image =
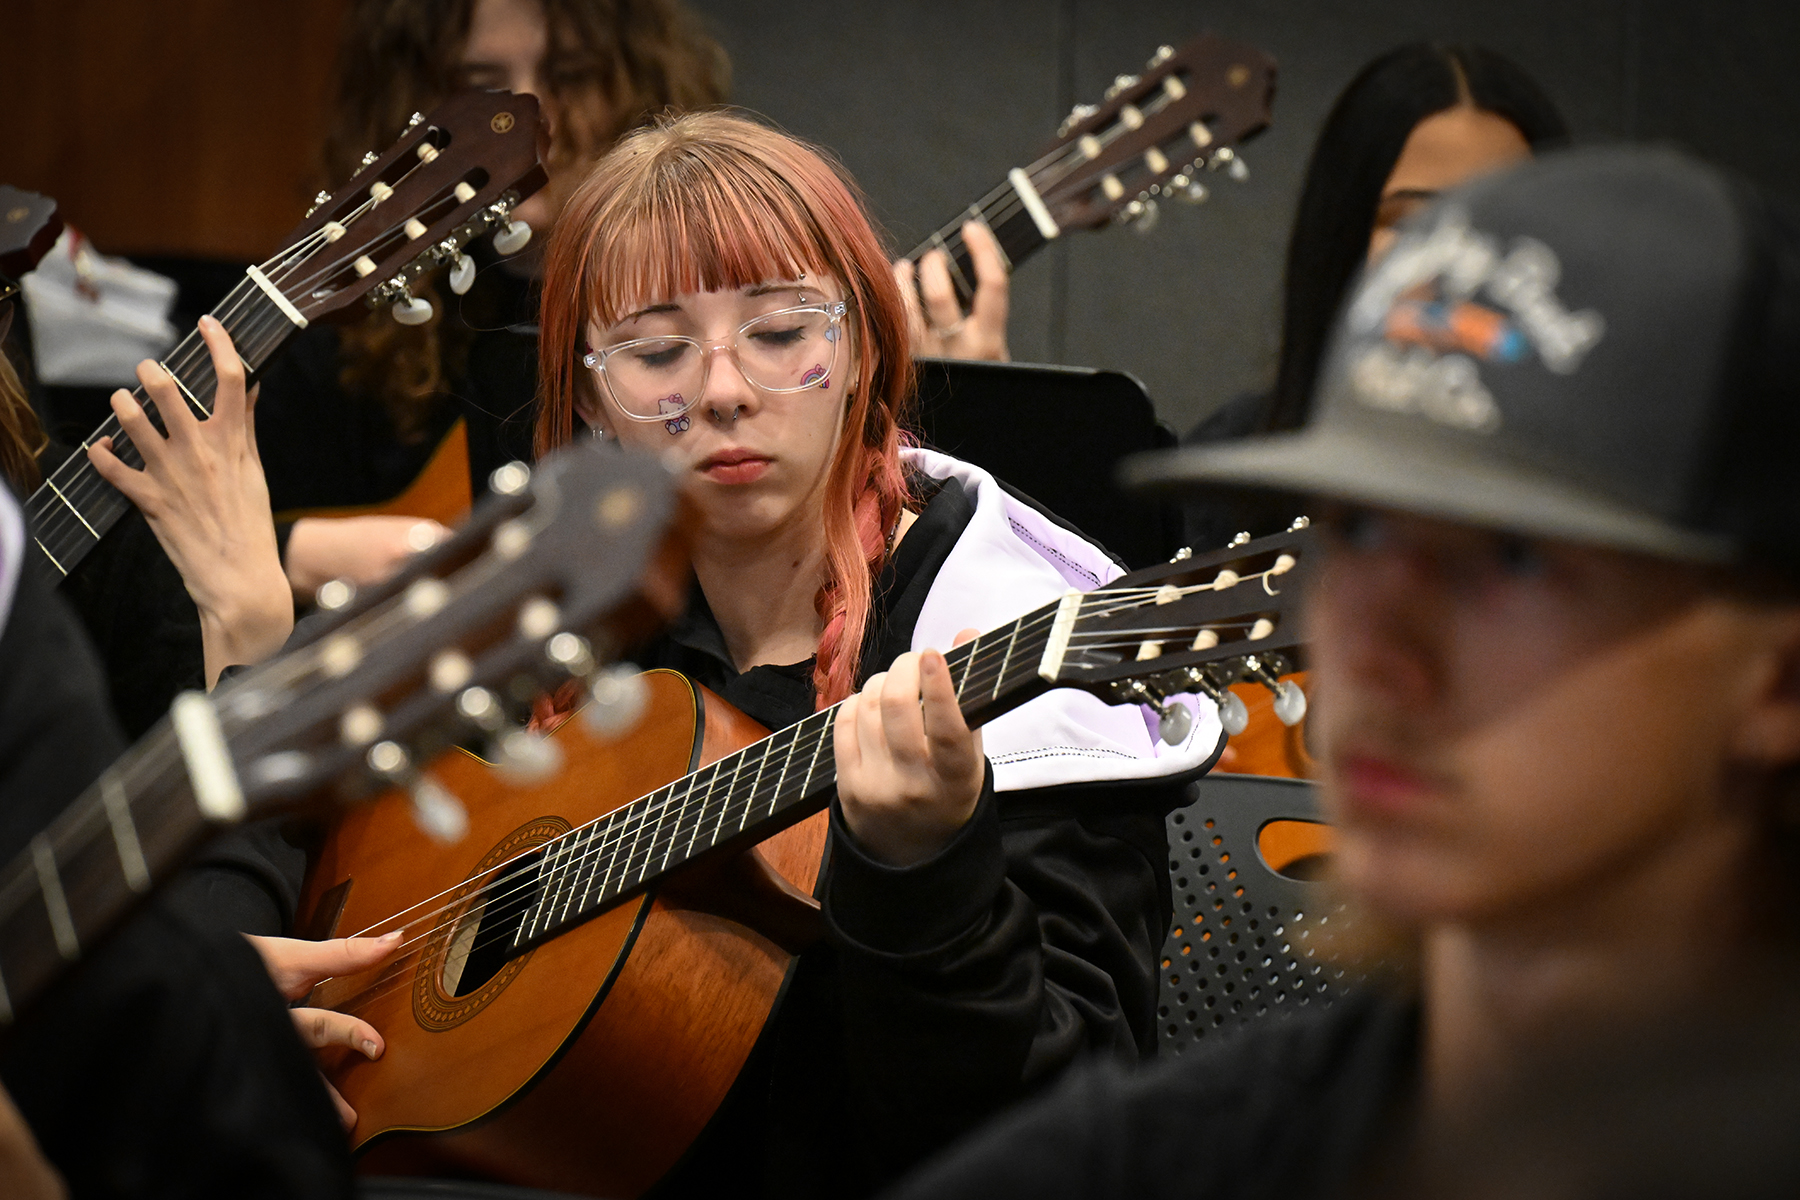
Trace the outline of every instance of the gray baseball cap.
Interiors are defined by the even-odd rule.
[[[1452,193],[1410,223],[1389,253],[1365,271],[1340,314],[1309,423],[1297,432],[1136,456],[1122,470],[1126,484],[1151,487],[1240,485],[1350,500],[1504,529],[1704,563],[1760,558],[1777,567],[1800,568],[1800,239],[1793,224],[1740,181],[1671,150],[1614,148],[1560,153]]]

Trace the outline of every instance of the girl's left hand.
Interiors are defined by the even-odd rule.
[[[138,378],[156,406],[167,433],[160,433],[132,395],[121,388],[112,398],[113,411],[145,462],[142,471],[128,466],[112,452],[111,438],[101,438],[87,451],[99,474],[138,506],[179,572],[200,612],[208,688],[226,665],[251,665],[277,652],[293,629],[294,613],[291,594],[280,562],[267,487],[255,441],[252,394],[247,394],[245,368],[221,323],[209,316],[201,318],[199,330],[210,352],[217,383],[212,416],[197,418],[181,387],[161,365],[148,359],[137,367]]]
[[[904,868],[924,861],[938,853],[970,818],[980,797],[986,769],[979,731],[971,731],[962,717],[945,657],[936,650],[901,655],[887,671],[873,676],[859,693],[842,703],[834,730],[839,799],[846,822],[860,844],[881,861]],[[968,629],[956,638],[958,646],[977,635]]]

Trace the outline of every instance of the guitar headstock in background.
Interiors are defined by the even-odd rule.
[[[976,273],[960,232],[964,220],[982,221],[994,232],[1010,269],[1067,231],[1100,228],[1120,220],[1145,233],[1155,223],[1161,198],[1200,203],[1209,195],[1204,179],[1219,169],[1240,182],[1249,175],[1235,148],[1270,125],[1276,73],[1274,60],[1253,46],[1206,34],[1180,47],[1159,47],[1142,74],[1118,76],[1099,105],[1077,105],[1050,144],[1029,165],[1012,169],[1000,185],[920,244],[907,256],[915,261],[934,248],[949,254],[951,281],[965,303],[973,297]]]
[[[261,268],[305,320],[348,321],[370,309],[389,306],[402,324],[421,324],[432,315],[429,304],[412,296],[412,288],[429,272],[452,265],[452,289],[461,294],[473,277],[463,249],[489,231],[500,254],[513,254],[524,246],[532,231],[509,220],[513,209],[548,180],[539,159],[540,121],[536,97],[502,91],[471,90],[455,94],[426,117],[415,114],[399,141],[383,154],[367,154],[358,173],[334,193],[320,193],[306,219],[287,239],[288,249]]]
[[[1245,681],[1261,683],[1274,692],[1276,716],[1291,727],[1304,717],[1307,700],[1297,685],[1281,679],[1299,667],[1299,603],[1317,556],[1316,540],[1303,517],[1283,534],[1238,542],[1218,552],[1197,556],[1185,551],[1166,564],[1131,573],[1094,592],[1066,597],[1040,668],[1041,677],[1056,686],[1078,687],[1114,704],[1147,704],[1162,712],[1164,740],[1177,743],[1186,738],[1192,714],[1170,698],[1185,693],[1205,694],[1217,704],[1226,733],[1241,733],[1249,717],[1243,701],[1227,689]]]
[[[33,269],[54,244],[64,228],[55,200],[8,185],[0,185],[0,275],[15,281],[22,275]]]

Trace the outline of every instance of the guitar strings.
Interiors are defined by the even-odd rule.
[[[1066,178],[1089,158],[1075,142],[1054,150],[1026,168],[1026,173],[1038,190],[1045,190]],[[1026,208],[1016,189],[1003,183],[977,204],[985,223],[992,229],[1009,221]],[[941,247],[954,255],[949,244],[952,239],[961,242],[962,217],[952,224],[939,229],[907,257],[916,260],[929,249]],[[1159,90],[1151,100],[1140,108],[1149,115],[1155,115],[1174,102],[1165,91]],[[1096,137],[1104,148],[1126,132],[1122,124],[1116,122]],[[990,216],[988,206],[997,201],[1005,201],[1000,210]],[[1055,168],[1068,168],[1053,176]]]
[[[520,922],[530,938],[567,922],[570,916],[606,906],[629,885],[635,887],[668,869],[668,859],[686,833],[690,858],[701,827],[710,819],[714,828],[706,846],[716,845],[727,819],[737,815],[737,832],[741,832],[762,800],[764,775],[776,751],[778,734],[708,767],[710,777],[702,781],[702,771],[688,775],[684,792],[679,781],[579,826],[489,869],[485,884],[471,878],[366,927],[354,936],[365,936],[385,926],[431,923],[395,950],[408,952],[388,963],[401,966],[414,955],[413,947],[443,929],[436,918],[453,909],[487,909],[533,891],[540,896],[540,911],[521,913]],[[837,706],[831,708],[832,721],[821,721],[816,732],[804,729],[807,722],[798,723],[786,746],[788,765],[801,741],[810,739],[812,771],[802,794],[812,791],[822,739],[831,735]],[[338,1004],[344,1010],[367,1005],[391,992],[384,984],[408,974],[405,969],[393,969]],[[759,770],[743,800],[734,806],[730,795],[754,751]],[[505,928],[485,937],[479,934],[462,952],[466,955],[504,939],[519,940],[518,931]],[[972,681],[977,690],[1006,668],[997,671],[969,668],[958,691],[968,693]],[[505,876],[508,867],[533,854],[541,856],[535,877]],[[982,654],[1000,654],[997,636],[971,643],[970,661],[978,663]],[[1020,632],[1054,618],[1056,606],[1052,604],[1007,635],[1015,643]],[[712,793],[728,772],[733,780],[716,815],[711,812]],[[1115,589],[1114,594],[1136,591],[1143,597],[1139,605],[1152,602],[1159,589]],[[627,840],[620,890],[608,894]],[[609,865],[595,898],[594,871],[604,859]],[[453,900],[426,914],[417,911],[438,898],[455,895]],[[682,797],[673,828],[666,827],[666,818],[679,793]],[[782,776],[769,783],[770,808],[781,792]],[[656,870],[646,870],[659,845],[667,846]],[[641,864],[635,864],[646,832],[650,833],[650,844]],[[594,834],[604,822],[617,825],[596,843]],[[704,781],[706,791],[698,805],[690,802]],[[576,849],[584,838],[589,844]]]
[[[668,843],[659,871],[666,869],[669,855],[685,833],[691,851],[700,827],[709,819],[714,820],[714,841],[725,820],[733,814],[728,795],[735,784],[727,785],[727,802],[714,818],[710,810],[712,793],[729,767],[734,780],[748,763],[751,751],[755,749],[759,773],[743,802],[736,807],[740,814],[738,831],[744,827],[743,815],[755,810],[762,798],[762,775],[777,748],[774,735],[733,759],[729,758],[709,767],[711,774],[703,780],[701,771],[689,776],[682,802],[676,809],[677,821],[671,829],[665,824],[671,804],[675,802],[681,780],[642,799],[659,800],[651,806],[634,801],[492,868],[495,879],[510,865],[529,854],[542,854],[542,864],[538,878],[497,886],[496,881],[472,891],[466,890],[474,880],[465,880],[438,895],[458,894],[453,902],[436,911],[414,917],[417,910],[438,897],[428,898],[367,928],[356,937],[406,918],[402,923],[410,926],[414,919],[430,919],[451,908],[480,896],[488,904],[513,898],[520,892],[531,890],[565,893],[560,912],[546,912],[549,928],[566,919],[579,891],[583,911],[588,905],[587,897],[593,893],[590,872],[585,889],[580,873],[601,858],[616,859],[621,848],[630,840],[625,878],[633,874],[628,862],[640,852],[644,833],[651,833],[651,855],[659,844]],[[1176,630],[1143,630],[1127,641],[1116,640],[1117,634],[1104,633],[1081,635],[1084,649],[1133,648],[1141,643],[1143,634]],[[1143,607],[1165,592],[1160,588],[1101,589],[1084,600],[1083,608],[1096,607],[1096,597],[1138,596],[1137,607]],[[1003,672],[971,665],[958,689],[965,694],[978,690]],[[994,634],[974,644],[970,663],[979,663],[983,653],[990,656],[1001,653]],[[1053,606],[1030,621],[1021,623],[1019,633],[1054,617]],[[789,760],[805,735],[802,724],[786,744]],[[603,840],[594,843],[594,829],[605,822],[616,825]],[[578,837],[590,840],[580,853],[561,857]],[[1248,621],[1212,623],[1208,629],[1242,629]],[[697,806],[690,801],[703,782],[708,790]],[[813,739],[812,755],[816,759],[823,727]],[[613,872],[610,866],[600,891],[603,899]],[[1182,589],[1188,593],[1214,588],[1209,584]],[[779,779],[770,785],[771,802],[780,789]],[[1244,575],[1241,582],[1262,578],[1267,572]],[[1017,642],[1017,632],[1010,634],[1011,641]],[[640,872],[636,883],[647,877]],[[553,876],[546,884],[544,874]]]
[[[115,453],[130,464],[129,452],[137,449],[121,428],[107,429],[108,424],[117,426],[116,417],[109,417],[49,478],[54,485],[46,494],[35,524],[47,539],[65,544],[78,528],[94,537],[91,523],[75,502],[101,500],[115,490],[103,480],[83,451],[101,437],[112,436]],[[241,359],[265,359],[287,334],[291,322],[272,305],[252,313],[250,322],[235,330],[230,327],[263,293],[247,278],[238,282],[213,314],[231,333]],[[211,369],[211,355],[196,332],[190,332],[162,362],[180,381],[183,397],[210,417],[212,407],[206,402],[216,390],[217,380]],[[314,230],[261,264],[271,281],[291,293],[294,285],[293,274],[319,247],[329,244],[326,229]],[[347,227],[373,210],[378,203],[372,196],[358,204],[340,223]],[[451,192],[443,189],[419,206],[416,212],[428,212],[443,205]],[[315,272],[303,285],[315,283],[343,267],[342,261]],[[402,184],[426,163],[409,163],[394,185]],[[61,478],[66,467],[73,470],[72,478]],[[392,237],[396,228],[390,227],[385,236]]]

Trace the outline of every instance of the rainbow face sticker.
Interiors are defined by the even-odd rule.
[[[821,389],[829,389],[830,383],[826,368],[821,364],[816,364],[805,373],[801,382],[802,387],[809,386],[816,382]]]

